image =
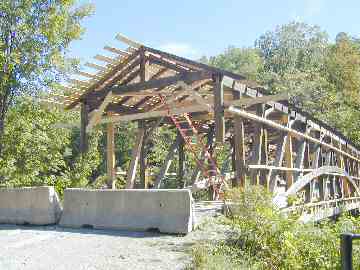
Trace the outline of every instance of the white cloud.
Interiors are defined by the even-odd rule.
[[[194,59],[199,58],[200,58],[200,54],[199,51],[194,48],[190,45],[185,43],[169,42],[159,46],[160,50],[180,56]]]

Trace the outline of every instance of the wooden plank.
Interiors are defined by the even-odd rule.
[[[127,52],[127,51],[112,47],[108,46],[105,46],[104,49],[113,53],[123,56],[128,56],[130,54],[132,53]]]
[[[215,79],[214,94],[214,102],[215,124],[215,133],[216,143],[224,143],[225,135],[225,128],[224,107],[224,91],[222,81],[222,76],[218,75],[217,75]]]
[[[108,123],[107,126],[107,142],[106,146],[107,168],[107,184],[108,188],[115,189],[116,189],[115,158],[115,136],[114,127],[113,123]],[[108,113],[109,117],[113,113]]]
[[[116,36],[116,39],[132,47],[137,48],[139,48],[143,45],[137,42],[132,40],[120,33],[119,32]]]
[[[136,169],[139,161],[141,149],[142,147],[145,133],[145,129],[143,128],[138,128],[138,133],[135,142],[132,152],[132,156],[130,165],[127,173],[127,177],[126,188],[130,189],[134,188],[136,173]]]
[[[107,85],[112,85],[117,82],[116,81],[115,82],[113,77],[118,78],[117,74],[120,72],[118,71],[124,68],[131,62],[138,57],[138,52],[134,52],[116,65],[109,72],[104,75],[102,79],[98,81],[89,87],[87,90],[79,99],[68,106],[67,109],[71,109],[75,107],[85,96],[92,92],[96,90],[102,90],[98,88],[100,88],[104,87]]]
[[[94,58],[97,60],[105,62],[112,65],[116,65],[119,61],[113,58],[97,54]]]
[[[86,128],[88,124],[88,107],[85,103],[81,103],[81,116],[80,135],[80,152],[81,154],[85,154],[88,150],[88,138],[86,130]]]
[[[98,80],[98,79],[102,79],[100,78],[102,77],[96,74],[91,74],[87,72],[81,71],[75,71],[75,73],[76,73],[84,77],[85,77]]]
[[[86,65],[84,66],[88,66],[88,67],[96,69],[102,71],[107,71],[108,69],[107,67],[92,63],[88,62],[84,64]]]

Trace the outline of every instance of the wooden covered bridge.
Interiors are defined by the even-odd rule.
[[[114,125],[121,122],[134,121],[138,123],[136,142],[132,151],[132,160],[127,172],[126,188],[134,188],[135,180],[140,178],[141,188],[147,188],[144,142],[158,126],[165,124],[177,129],[178,136],[171,147],[153,185],[159,189],[177,151],[179,166],[179,175],[184,173],[184,151],[188,151],[193,155],[197,165],[187,186],[194,190],[206,188],[210,190],[214,200],[226,186],[243,186],[247,183],[264,185],[275,194],[275,202],[281,207],[287,207],[288,211],[300,207],[305,207],[310,214],[317,219],[333,215],[344,209],[357,209],[360,204],[359,182],[360,150],[339,132],[301,110],[289,105],[286,94],[266,96],[266,90],[249,81],[243,76],[170,54],[135,42],[121,35],[117,35],[117,39],[127,45],[127,50],[106,46],[104,49],[112,53],[114,57],[99,55],[94,57],[105,65],[86,63],[97,73],[78,72],[88,80],[70,80],[71,84],[63,88],[70,94],[65,96],[55,94],[53,102],[60,103],[68,109],[81,108],[81,149],[85,152],[87,148],[87,135],[95,125],[107,124],[107,171],[109,188],[115,188]],[[215,145],[229,144],[232,167],[226,174],[217,167]],[[303,199],[301,205],[288,207],[287,197],[298,194]],[[136,178],[137,166],[140,166],[140,177]]]

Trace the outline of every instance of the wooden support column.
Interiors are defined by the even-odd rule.
[[[147,151],[146,147],[147,137],[148,135],[146,131],[146,125],[144,121],[139,121],[139,128],[140,128],[144,130],[144,136],[140,152],[139,162],[140,172],[140,179],[139,188],[144,189],[148,188],[147,187],[147,170],[146,161]]]
[[[184,139],[182,139],[181,135],[178,135],[174,143],[172,144],[166,157],[163,164],[157,177],[154,186],[154,188],[160,188],[162,181],[169,169],[173,160],[174,156],[178,149],[180,142]]]
[[[184,146],[185,146],[183,138],[181,136],[178,131],[178,135],[177,136],[181,138],[180,142],[178,146],[178,181],[180,186],[183,186],[184,179],[185,165],[185,155]]]
[[[234,132],[233,151],[235,170],[235,181],[233,182],[233,186],[238,186],[245,187],[246,175],[245,151],[245,143],[244,141],[245,137],[244,124],[243,119],[239,116],[234,114]],[[240,93],[236,91],[233,92],[234,99],[240,99]]]
[[[115,189],[116,189],[116,182],[115,161],[115,142],[114,127],[113,123],[107,123],[107,146],[106,150],[107,154],[107,184],[108,188]],[[112,112],[109,112],[107,116],[111,117]]]
[[[293,168],[293,155],[292,142],[292,138],[290,134],[288,134],[286,139],[285,156],[285,167],[289,168]],[[290,188],[294,181],[294,176],[292,171],[287,171],[285,172],[286,178],[286,190]]]
[[[273,165],[277,167],[282,167],[282,164],[284,157],[287,144],[287,139],[289,135],[285,133],[281,134],[278,142],[277,145],[275,160]],[[269,191],[274,192],[277,183],[276,182],[276,175],[278,175],[278,171],[274,170],[275,169],[270,169],[268,173],[267,182],[268,187],[269,185]]]
[[[321,154],[321,146],[319,145],[315,145],[313,150],[312,161],[312,169],[316,169],[320,167],[322,165]],[[317,178],[319,190],[320,199],[323,200],[324,200],[324,180],[322,176],[321,176]],[[313,192],[313,188],[311,188],[311,193]],[[320,139],[321,141],[321,136]]]
[[[224,92],[222,80],[222,76],[223,75],[219,74],[215,76],[214,97],[214,103],[215,123],[216,143],[223,143],[225,138],[225,129],[224,108]]]
[[[131,161],[130,166],[127,173],[127,179],[126,188],[130,189],[134,188],[136,173],[136,169],[139,161],[141,149],[142,147],[145,134],[145,129],[141,127],[138,128],[138,133],[136,138],[134,147],[132,151],[132,157]]]
[[[253,138],[252,153],[251,164],[257,165],[261,165],[262,152],[264,148],[263,147],[264,140],[263,138],[264,134],[264,130],[262,124],[258,123],[255,123],[254,133]],[[252,169],[250,173],[250,180],[253,185],[255,185],[260,183],[260,179],[259,170],[257,169]],[[264,111],[264,105],[257,105],[257,107],[256,114],[261,117],[263,117]]]
[[[147,174],[146,157],[147,153],[146,144],[146,128],[145,121],[140,121],[139,124],[139,128],[145,129],[144,130],[144,137],[140,152],[139,164],[140,166],[140,188],[146,189],[147,187]],[[140,82],[142,82],[142,83],[146,81],[146,62],[145,51],[144,47],[140,47],[139,49],[140,61],[140,75],[139,73],[140,78]]]
[[[81,116],[80,135],[80,152],[81,154],[85,154],[88,150],[88,135],[86,131],[86,128],[88,124],[89,119],[88,118],[88,108],[87,104],[83,103],[81,103]]]

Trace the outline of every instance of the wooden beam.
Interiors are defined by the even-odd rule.
[[[95,125],[99,124],[103,113],[105,110],[108,104],[111,102],[112,98],[112,92],[110,91],[106,96],[97,110],[95,110],[86,128],[86,132],[90,132]]]
[[[286,150],[286,148],[288,140],[288,135],[285,133],[280,136],[279,142],[278,140],[276,151],[274,165],[276,167],[281,167],[282,165]],[[273,169],[270,169],[268,174],[267,181],[269,188],[269,189],[273,193],[277,185],[276,180],[276,176],[278,175],[278,171]]]
[[[86,130],[86,128],[88,124],[88,107],[85,103],[81,103],[81,116],[80,135],[80,152],[81,154],[85,154],[87,152],[88,148],[88,138]]]
[[[132,156],[130,165],[127,173],[127,177],[126,188],[130,189],[134,188],[136,173],[136,169],[139,161],[141,149],[142,147],[145,133],[145,129],[143,128],[138,128],[138,133],[135,142],[132,152]]]
[[[183,185],[185,169],[185,150],[184,152],[185,143],[182,137],[181,136],[181,134],[178,134],[181,138],[179,145],[178,146],[178,181],[180,186],[182,187]]]
[[[190,69],[205,70],[214,74],[222,74],[228,76],[235,79],[236,80],[244,80],[247,78],[243,76],[238,74],[237,74],[224,70],[201,63],[181,57],[159,50],[149,47],[145,46],[145,50],[150,53],[152,53],[176,62],[181,65],[190,68]]]
[[[234,146],[233,153],[234,151],[235,179],[235,183],[234,181],[235,186],[239,186],[244,187],[245,185],[246,177],[246,173],[245,150],[245,135],[244,124],[243,120],[240,116],[236,115],[234,117]],[[241,99],[240,93],[236,92],[234,92],[234,99]]]
[[[215,126],[211,125],[207,135],[206,149],[209,149],[212,145],[214,140],[215,132],[214,127]],[[193,173],[191,177],[191,185],[195,184],[198,180],[200,176],[201,172],[201,170],[199,166],[196,166],[193,171]],[[207,157],[205,157],[205,152],[203,149],[200,155],[200,159],[199,160],[203,161],[205,163],[207,159]]]
[[[115,189],[116,189],[115,158],[115,142],[114,127],[113,123],[108,123],[107,126],[107,142],[106,146],[107,160],[107,175],[108,179],[107,184],[108,188]],[[109,116],[111,116],[111,113],[108,113]]]
[[[190,71],[190,69],[182,66],[177,65],[176,63],[172,63],[168,61],[162,59],[154,56],[153,55],[149,55],[149,62],[150,64],[154,64],[165,67],[168,69],[170,69],[176,72]]]
[[[156,178],[155,185],[154,183],[154,188],[160,188],[162,181],[165,175],[167,174],[168,170],[170,167],[173,160],[174,156],[178,149],[178,147],[182,139],[182,137],[178,134],[174,143],[170,146],[169,151],[165,159],[158,175]]]
[[[281,93],[281,94],[265,96],[258,97],[252,98],[241,98],[240,100],[236,100],[225,103],[229,106],[233,106],[248,107],[257,104],[264,103],[268,103],[266,102],[272,101],[287,100],[288,98],[288,94],[286,93]]]
[[[96,90],[98,91],[102,89],[103,87],[107,86],[111,86],[115,84],[118,77],[119,70],[121,70],[125,68],[128,64],[138,57],[138,52],[135,52],[125,58],[105,74],[102,79],[93,84],[88,88],[86,92],[82,94],[77,101],[75,101],[67,107],[67,109],[71,109],[73,108],[90,93]]]
[[[146,90],[156,88],[163,88],[169,86],[178,82],[179,81],[183,81],[187,83],[191,83],[195,81],[211,78],[211,74],[206,73],[202,72],[187,72],[185,73],[177,74],[173,76],[167,77],[151,80],[144,82],[134,83],[129,85],[125,85],[109,88],[115,95],[119,95],[123,94],[127,92],[138,91]]]
[[[100,78],[102,77],[96,74],[91,74],[87,72],[81,71],[77,71],[74,73],[76,73],[84,77],[85,77],[98,80],[98,79],[102,79]]]
[[[357,161],[358,162],[360,162],[360,160],[356,157],[331,145],[327,143],[322,142],[319,140],[308,135],[302,133],[296,130],[281,125],[273,121],[269,120],[263,118],[236,108],[232,106],[228,109],[229,112],[237,114],[245,118],[265,124],[279,130],[281,130],[289,132],[291,136],[292,136],[299,139],[303,138],[310,141],[321,145],[325,148],[334,150],[334,151],[350,158]]]
[[[143,45],[139,43],[130,39],[122,34],[118,33],[116,36],[116,39],[132,47],[137,48],[139,48]]]
[[[87,66],[91,68],[98,69],[96,70],[105,71],[109,69],[107,67],[92,63],[88,62],[84,64],[86,65],[84,66]]]
[[[141,128],[145,129],[145,138],[144,138],[140,153],[140,187],[146,189],[147,187],[147,176],[146,159],[147,151],[146,146],[147,138],[146,130],[144,121],[140,121],[139,123],[140,127]],[[139,50],[140,62],[140,82],[143,82],[142,83],[146,81],[146,60],[145,56],[144,49],[142,46]]]
[[[108,46],[105,46],[104,49],[113,53],[115,53],[122,56],[129,56],[127,55],[132,54],[128,52],[120,49]]]
[[[257,123],[255,123],[252,148],[251,155],[252,153],[251,160],[251,164],[258,165],[262,164],[261,163],[264,139],[263,138],[264,134],[264,130],[261,124]],[[261,184],[260,183],[260,178],[259,171],[255,169],[251,171],[250,176],[250,180],[253,185]],[[260,104],[261,105],[257,105],[256,112],[256,114],[261,118],[264,114],[264,106]]]
[[[166,117],[166,116],[179,114],[197,112],[207,112],[208,108],[207,106],[203,105],[190,105],[192,106],[188,106],[179,108],[171,108],[168,110],[153,111],[141,113],[137,113],[125,115],[115,116],[111,117],[103,118],[102,123],[113,122],[126,122],[135,120],[148,119],[162,117]]]
[[[101,55],[97,54],[94,58],[97,60],[105,62],[112,65],[116,65],[119,61],[116,60],[116,59]]]
[[[217,75],[215,79],[214,94],[214,102],[215,124],[215,131],[216,143],[222,143],[224,142],[225,134],[225,128],[224,107],[224,91],[222,81],[222,77],[221,75]]]
[[[142,189],[146,189],[147,187],[147,163],[146,159],[147,153],[146,144],[148,135],[146,131],[146,126],[144,121],[139,121],[139,128],[144,129],[144,133],[145,133],[143,141],[140,152],[139,162],[140,170],[140,188]]]

